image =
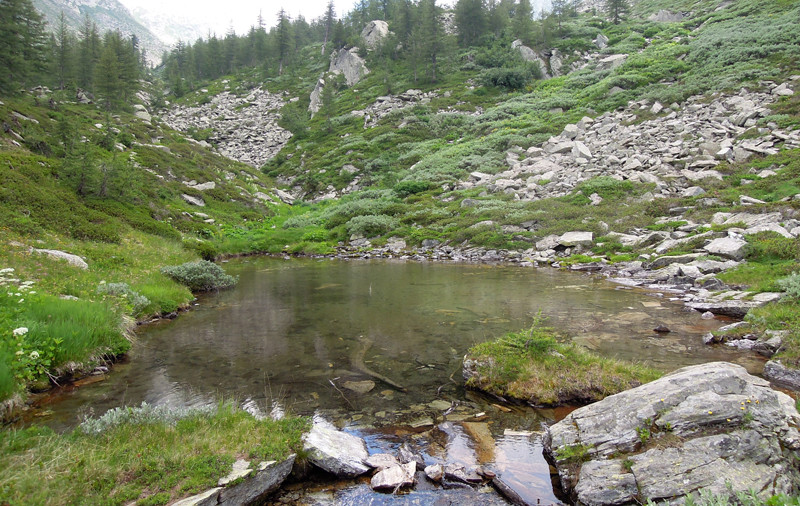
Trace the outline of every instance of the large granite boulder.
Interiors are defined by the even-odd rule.
[[[364,41],[366,46],[371,49],[375,49],[380,44],[383,39],[389,35],[390,31],[387,22],[382,20],[373,20],[368,23],[361,32],[361,36]]]
[[[592,506],[640,504],[650,500],[678,504],[688,495],[708,491],[718,494],[727,494],[729,484],[736,491],[754,490],[764,497],[780,493],[795,494],[800,488],[800,432],[800,417],[793,401],[788,395],[772,389],[768,381],[749,375],[743,367],[729,363],[715,362],[681,369],[652,382],[573,411],[565,419],[549,428],[544,438],[545,452],[557,467],[564,488],[578,503]]]

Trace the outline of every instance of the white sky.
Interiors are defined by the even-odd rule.
[[[328,0],[270,0],[265,2],[256,0],[228,0],[224,1],[214,0],[119,0],[128,8],[142,7],[149,11],[190,19],[198,23],[209,27],[219,35],[224,35],[232,24],[237,34],[245,34],[256,22],[260,10],[268,27],[273,25],[278,12],[282,6],[293,19],[300,13],[308,20],[321,16],[325,10]],[[333,0],[338,18],[352,9],[356,0]],[[549,4],[549,0],[533,0],[534,9],[545,3]],[[452,5],[456,0],[439,0],[439,5]]]
[[[190,0],[119,0],[128,8],[142,7],[147,10],[192,19],[209,26],[219,35],[224,35],[232,23],[237,34],[244,34],[255,24],[260,10],[267,26],[273,26],[275,18],[282,6],[293,19],[300,13],[308,20],[323,15],[328,0],[287,0],[282,3],[276,0],[265,1],[249,0]],[[353,0],[333,0],[338,16],[352,10]]]

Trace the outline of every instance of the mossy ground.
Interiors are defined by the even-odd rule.
[[[137,504],[160,505],[216,486],[218,479],[227,476],[235,459],[244,458],[256,462],[282,459],[302,449],[301,436],[308,428],[308,421],[301,418],[289,418],[281,420],[256,420],[252,415],[229,405],[223,405],[213,413],[195,414],[174,423],[155,421],[115,425],[97,435],[88,435],[77,429],[69,434],[58,434],[46,428],[36,427],[20,430],[5,430],[0,433],[0,503],[10,506],[111,505]]]
[[[661,377],[660,372],[646,366],[600,357],[573,344],[559,343],[550,329],[535,325],[531,330],[507,334],[499,339],[479,344],[468,350],[467,359],[477,362],[476,370],[477,374],[467,381],[467,385],[500,396],[537,405],[555,405],[567,403],[590,403]]]

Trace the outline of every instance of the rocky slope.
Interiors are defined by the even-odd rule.
[[[258,168],[263,165],[280,151],[291,136],[291,133],[278,126],[279,110],[286,102],[282,96],[257,88],[242,98],[225,90],[205,104],[190,107],[178,106],[169,109],[162,117],[163,121],[172,128],[186,133],[191,129],[200,130],[211,129],[214,133],[207,139],[215,144],[219,154]],[[202,145],[209,146],[207,142],[201,140]]]

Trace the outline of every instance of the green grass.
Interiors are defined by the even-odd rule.
[[[507,334],[499,339],[479,344],[468,350],[467,359],[477,361],[477,374],[467,381],[467,385],[497,395],[539,405],[555,405],[572,402],[589,403],[656,379],[661,376],[660,372],[645,366],[600,357],[573,344],[559,343],[551,330],[535,324],[530,330]]]
[[[18,430],[11,429],[0,432],[0,503],[11,506],[122,505],[135,501],[139,504],[162,504],[215,486],[218,479],[228,474],[236,458],[247,458],[255,462],[282,459],[302,449],[301,436],[308,427],[308,420],[293,417],[277,420],[257,420],[244,411],[226,404],[211,413],[198,412],[177,420],[162,421],[158,419],[117,424],[98,434],[84,434],[80,428],[69,434],[62,435],[41,427]]]

